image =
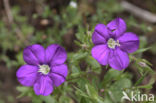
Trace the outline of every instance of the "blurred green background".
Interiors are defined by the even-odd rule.
[[[86,42],[86,34],[90,35],[94,28],[97,23],[102,23],[107,24],[111,20],[117,17],[121,17],[126,21],[127,25],[127,31],[135,32],[140,38],[140,48],[145,48],[152,47],[146,51],[142,53],[137,54],[137,57],[147,59],[152,65],[153,71],[156,71],[156,22],[151,22],[130,12],[123,7],[122,2],[125,1],[134,5],[141,9],[146,10],[155,15],[156,15],[156,0],[0,0],[0,103],[31,103],[32,99],[31,96],[25,96],[21,98],[17,98],[20,94],[22,92],[27,88],[15,88],[20,85],[17,81],[16,76],[16,71],[20,66],[24,64],[23,57],[23,50],[26,46],[37,43],[41,44],[45,47],[53,43],[57,43],[63,46],[69,54],[68,64],[70,73],[78,73],[77,69],[84,71],[90,66],[94,69],[99,69],[94,72],[101,72],[99,64],[93,62],[92,58],[86,53],[88,48],[94,46],[90,42]],[[123,79],[113,85],[109,90],[115,91],[119,85],[117,84],[127,83],[124,87],[128,87],[136,82],[140,77],[141,72],[145,70],[137,70],[135,65],[130,65],[125,74],[121,75],[124,77],[129,79]],[[76,93],[74,98],[70,94],[66,95],[66,91],[73,91],[70,86],[64,90],[65,93],[63,97],[55,103],[79,103],[81,100],[81,103],[92,103],[85,100],[85,96],[79,95],[79,93]],[[121,72],[110,70],[104,78],[103,82],[101,83],[106,84],[108,80],[113,81],[115,77],[120,75]],[[121,103],[117,101],[115,102],[110,102],[106,95],[103,95],[103,89],[102,89],[105,85],[100,84],[102,87],[98,86],[99,95],[109,101],[104,102],[106,103]],[[152,82],[152,87],[147,91],[150,93],[156,94],[156,83]],[[143,85],[148,83],[151,77],[150,75],[147,75],[141,83]],[[98,76],[92,80],[94,85],[96,85],[96,80],[100,78]],[[80,88],[81,84],[80,83],[85,81],[84,79],[76,84]],[[77,102],[75,99],[76,95],[79,99]],[[81,89],[77,91],[82,93]],[[40,101],[46,101],[45,98]],[[154,78],[154,82],[156,79],[156,75]],[[92,94],[96,96],[96,93]],[[114,94],[118,96],[118,93]],[[83,84],[87,87],[83,82]],[[107,76],[112,75],[109,77]]]

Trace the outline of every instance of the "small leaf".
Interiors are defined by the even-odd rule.
[[[40,96],[41,100],[45,101],[47,103],[56,103],[55,99],[50,95],[48,96]]]
[[[136,54],[144,52],[152,48],[150,47],[146,47],[148,48],[143,48],[139,49],[135,52],[132,54]]]
[[[15,88],[18,89],[16,90],[22,93],[18,96],[16,97],[19,98],[20,98],[26,95],[28,94],[26,93],[29,93],[31,89],[32,88],[28,87],[19,86]]]
[[[139,85],[141,82],[142,84],[142,82],[147,74],[147,71],[144,75],[143,73],[143,77],[142,75],[141,78],[133,85],[135,86]]]
[[[152,86],[155,82],[155,79],[153,77],[147,85],[138,86],[137,88],[141,88],[152,89],[154,87]]]
[[[80,103],[87,103],[87,102],[86,98],[82,97],[80,101]]]
[[[85,85],[86,89],[86,90],[89,96],[90,95],[92,97],[96,97],[94,98],[98,97],[98,94],[94,87],[88,84]]]

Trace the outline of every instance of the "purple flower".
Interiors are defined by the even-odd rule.
[[[92,52],[92,55],[100,64],[105,65],[109,64],[111,67],[117,70],[121,70],[126,68],[128,66],[129,62],[129,58],[128,53],[131,53],[135,51],[139,48],[139,39],[137,35],[131,32],[125,32],[126,30],[126,24],[124,20],[120,18],[116,18],[110,22],[105,26],[104,24],[97,24],[95,28],[94,32],[92,36],[92,40],[95,45],[92,49],[91,54]]]
[[[60,85],[64,82],[65,82],[67,74],[68,74],[68,69],[66,64],[63,63],[67,60],[67,55],[64,49],[65,48],[60,47],[59,45],[55,44],[48,46],[45,50],[41,45],[37,44],[36,44],[29,46],[24,49],[23,57],[25,62],[27,63],[19,68],[19,69],[16,73],[18,80],[22,85],[27,86],[33,86],[34,90],[37,95],[42,95],[46,96],[52,93],[55,85],[56,87]]]

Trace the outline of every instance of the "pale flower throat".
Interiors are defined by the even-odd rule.
[[[119,40],[116,41],[112,38],[110,38],[107,42],[108,47],[112,49],[115,49],[116,46],[120,46],[119,41]]]
[[[47,75],[50,71],[50,67],[47,65],[39,65],[39,69],[38,72],[40,72],[45,75]]]

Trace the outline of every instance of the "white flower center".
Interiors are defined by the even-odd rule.
[[[50,71],[50,67],[47,65],[39,65],[39,68],[38,72],[40,72],[45,75],[49,73]]]
[[[110,38],[107,42],[108,47],[112,49],[115,49],[116,46],[120,46],[119,41],[119,40],[116,41],[112,38]]]

